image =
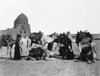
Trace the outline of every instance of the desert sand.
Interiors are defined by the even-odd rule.
[[[100,76],[100,54],[99,49],[100,51],[100,45],[99,41],[95,42],[98,44],[96,46],[95,44],[95,49],[97,53],[96,62],[96,63],[91,64],[87,64],[87,62],[79,61],[74,60],[76,59],[72,60],[63,60],[58,58],[54,58],[51,60],[42,60],[36,61],[28,60],[28,61],[23,59],[21,60],[17,60],[17,61],[6,59],[0,58],[0,76]],[[76,44],[74,42],[73,44],[73,48],[75,55],[79,55],[79,52],[77,51],[78,49]]]

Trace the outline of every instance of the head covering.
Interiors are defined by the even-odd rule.
[[[21,38],[21,35],[19,34],[17,34],[17,38]]]
[[[71,34],[70,31],[67,31],[67,35]]]
[[[19,41],[21,37],[21,35],[19,34],[17,34],[16,40]]]

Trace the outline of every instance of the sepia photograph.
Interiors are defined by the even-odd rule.
[[[100,0],[0,0],[0,76],[100,76],[100,20]]]

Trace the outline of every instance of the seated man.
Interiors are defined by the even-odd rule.
[[[80,59],[83,60],[84,60],[90,63],[95,62],[95,58],[96,54],[93,46],[91,45],[93,44],[88,44],[90,43],[86,44],[82,46],[82,50],[80,54]]]
[[[40,42],[36,39],[32,39],[31,42],[31,46],[29,51],[29,55],[28,55],[27,59],[30,59],[35,60],[33,59],[39,60],[47,58],[49,58],[50,54],[51,53],[47,50],[46,46],[40,44]]]
[[[31,46],[29,51],[29,55],[28,55],[27,59],[33,59],[31,60],[35,59],[37,60],[41,59],[44,53],[44,50],[42,49],[42,45],[40,45],[36,39],[32,39],[31,42]]]

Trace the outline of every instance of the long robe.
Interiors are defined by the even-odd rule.
[[[20,48],[18,41],[16,41],[15,46],[15,51],[14,56],[14,60],[20,60],[21,59]]]

